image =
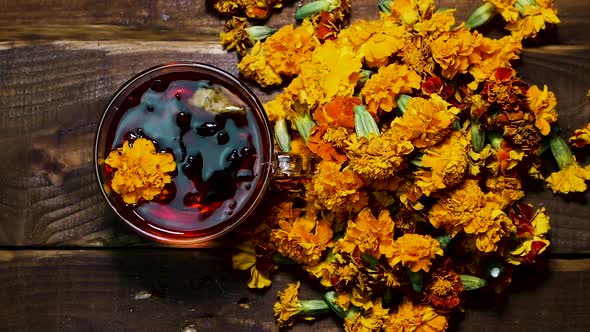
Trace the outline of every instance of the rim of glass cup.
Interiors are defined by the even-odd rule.
[[[199,62],[178,61],[166,63],[144,70],[125,82],[113,95],[103,112],[96,132],[94,146],[94,159],[95,175],[103,197],[113,212],[123,221],[135,231],[143,236],[155,241],[176,246],[189,246],[205,243],[226,234],[244,222],[251,215],[261,202],[269,186],[272,174],[272,160],[274,143],[269,121],[262,105],[254,93],[241,81],[231,74],[217,67]],[[254,200],[242,213],[241,217],[232,223],[224,226],[220,230],[195,237],[167,237],[150,232],[140,227],[125,217],[111,200],[104,187],[107,182],[103,177],[99,163],[99,150],[105,148],[98,145],[103,134],[105,121],[110,113],[119,111],[113,107],[119,99],[132,85],[150,75],[166,69],[184,67],[199,70],[219,80],[227,86],[238,89],[247,100],[241,99],[249,105],[261,118],[261,134],[267,136],[268,146],[266,153],[266,158],[262,161],[260,189],[255,194]]]

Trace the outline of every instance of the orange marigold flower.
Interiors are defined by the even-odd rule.
[[[470,142],[463,132],[453,132],[444,142],[439,145],[426,149],[423,157],[421,163],[423,167],[429,168],[429,170],[419,170],[416,174],[416,184],[425,195],[429,196],[432,192],[452,187],[460,183],[463,179],[466,173],[469,164],[468,157],[468,152],[471,148]]]
[[[517,168],[517,167],[523,160],[526,154],[522,151],[509,146],[504,140],[499,147],[495,152],[495,158],[486,166],[491,170],[493,174],[498,174],[498,173],[506,175],[509,174],[513,174]]]
[[[424,20],[419,22],[414,25],[414,30],[424,37],[431,39],[437,38],[441,33],[445,32],[450,31],[451,27],[455,24],[455,19],[454,15],[456,10],[454,9],[446,9],[448,10],[439,11],[433,14],[430,19]]]
[[[319,41],[315,37],[315,31],[309,20],[304,20],[302,24],[296,28],[291,25],[286,25],[270,36],[263,45],[263,50],[267,62],[272,68],[275,73],[289,77],[294,76],[299,74],[301,64],[311,61],[312,51],[319,45]]]
[[[368,204],[368,194],[360,189],[364,186],[364,182],[360,176],[348,169],[340,170],[341,164],[327,161],[323,161],[318,164],[316,173],[309,184],[306,192],[308,201],[313,203],[316,207],[334,212],[349,211],[358,212]]]
[[[405,156],[411,153],[415,149],[410,141],[400,138],[394,131],[390,129],[378,136],[372,135],[368,138],[355,136],[357,134],[352,134],[347,144],[346,153],[349,160],[350,167],[357,173],[372,180],[381,180],[389,178],[395,174],[405,166]]]
[[[474,90],[475,90],[478,82],[484,81],[490,78],[498,68],[507,68],[511,66],[509,61],[519,59],[519,55],[522,49],[522,44],[520,40],[510,36],[506,36],[500,39],[494,39],[482,37],[478,47],[474,52],[477,53],[477,61],[471,63],[469,71],[473,76],[476,81],[468,86]],[[475,32],[480,37],[479,33]]]
[[[550,133],[551,125],[558,120],[558,115],[556,109],[557,101],[553,92],[549,91],[546,85],[544,87],[541,91],[535,84],[527,90],[527,99],[529,107],[535,118],[535,126],[538,128],[542,135],[546,136]]]
[[[400,305],[397,312],[391,315],[388,321],[386,321],[383,327],[384,331],[399,332],[407,332],[411,331],[416,332],[441,332],[446,330],[448,326],[447,318],[444,316],[438,315],[432,307],[425,305],[414,305],[407,297]]]
[[[477,62],[479,56],[473,51],[481,44],[481,36],[475,35],[465,28],[460,29],[452,32],[445,33],[436,39],[432,41],[431,46],[432,54],[436,62],[442,67],[444,76],[450,79],[454,78],[458,73],[466,73],[471,63]]]
[[[535,212],[531,205],[523,203],[517,203],[517,209],[513,208],[509,215],[516,225],[516,232],[519,242],[516,248],[511,251],[508,258],[508,262],[515,265],[519,265],[522,263],[534,263],[536,256],[540,254],[546,250],[550,243],[547,237],[550,230],[550,224],[549,219],[543,207]]]
[[[459,275],[452,271],[443,270],[433,274],[430,279],[430,281],[424,291],[424,302],[431,304],[438,309],[444,312],[448,311],[458,306],[460,302],[459,296],[463,291],[463,285]]]
[[[283,220],[279,221],[280,229],[274,229],[271,234],[271,239],[277,246],[278,251],[285,256],[302,265],[314,265],[319,263],[322,254],[326,249],[332,238],[333,232],[328,223],[322,220],[318,221],[307,217],[298,217],[292,224]]]
[[[258,40],[251,50],[250,53],[243,57],[238,66],[240,71],[244,78],[254,80],[263,87],[281,84],[282,80],[279,74],[274,71],[272,67],[268,63],[261,43]]]
[[[334,161],[340,163],[344,162],[347,158],[346,155],[336,149],[334,144],[326,142],[323,138],[329,127],[325,125],[319,125],[321,126],[316,126],[311,129],[311,133],[306,143],[306,144],[311,151],[322,158],[324,160],[330,161]]]
[[[460,111],[457,107],[452,107],[438,95],[431,95],[429,99],[418,97],[412,97],[406,106],[406,112],[400,117],[393,120],[390,127],[400,136],[411,141],[414,146],[418,148],[422,148],[432,146],[441,142],[451,132],[452,126]]]
[[[573,135],[569,138],[569,142],[575,146],[576,147],[581,148],[589,144],[590,144],[590,123],[587,123],[581,128],[574,131]]]
[[[545,179],[548,186],[554,193],[560,193],[565,194],[575,192],[584,192],[587,188],[585,181],[590,179],[590,166],[582,168],[575,160],[570,165],[558,171],[553,173]]]
[[[400,21],[405,25],[412,26],[421,20],[426,17],[430,17],[434,11],[434,0],[397,0],[393,2],[391,8],[391,16],[396,19]]]
[[[411,233],[406,233],[397,239],[393,244],[392,252],[389,259],[389,262],[392,267],[396,267],[401,262],[402,265],[409,268],[412,272],[417,272],[421,270],[428,272],[432,262],[436,255],[443,255],[443,251],[440,247],[439,242],[428,235],[422,235]]]
[[[396,100],[398,95],[411,92],[414,89],[420,88],[421,78],[417,73],[409,69],[407,66],[394,63],[385,67],[381,67],[365,84],[361,91],[370,113],[377,116],[380,111],[390,112],[397,104]]]
[[[369,208],[364,208],[358,215],[354,222],[349,221],[344,238],[340,239],[335,246],[335,252],[341,251],[352,254],[358,249],[362,253],[368,254],[378,259],[383,253],[387,257],[392,254],[393,244],[393,240],[394,224],[387,210],[382,210],[376,219]]]
[[[354,106],[361,105],[361,100],[356,97],[352,97],[336,96],[335,98],[313,112],[313,118],[319,125],[324,124],[331,127],[337,127],[354,128]]]
[[[110,152],[105,162],[105,164],[116,170],[111,181],[111,188],[118,194],[122,195],[124,202],[128,204],[135,204],[142,200],[150,201],[158,195],[162,193],[164,186],[172,181],[171,175],[167,173],[172,172],[177,168],[173,155],[169,153],[157,153],[153,142],[144,138],[139,138],[132,143],[126,141],[122,147]]]
[[[429,220],[432,225],[437,228],[445,228],[453,231],[452,235],[456,234],[459,230],[456,226],[466,223],[470,217],[472,212],[479,208],[483,199],[484,194],[476,180],[470,179],[466,179],[458,188],[440,198],[439,202],[433,206],[429,212]]]
[[[546,28],[546,23],[555,24],[560,23],[557,13],[552,0],[534,0],[535,5],[524,5],[524,10],[523,17],[515,22],[506,25],[506,29],[512,32],[512,35],[520,39],[536,37],[537,33]]]
[[[405,44],[398,54],[402,59],[402,64],[407,65],[410,70],[414,71],[420,75],[433,75],[436,65],[429,46],[429,41],[422,37],[418,36],[407,40]]]

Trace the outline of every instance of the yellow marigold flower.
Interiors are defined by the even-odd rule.
[[[279,119],[291,119],[294,117],[293,102],[289,95],[282,93],[270,101],[266,102],[263,106],[269,120],[269,121],[273,122]]]
[[[573,192],[584,192],[587,188],[585,181],[590,179],[590,167],[582,168],[575,160],[572,164],[558,171],[551,174],[546,180],[548,187],[555,193],[560,193],[565,194]]]
[[[472,212],[479,208],[483,199],[484,194],[479,185],[477,180],[471,179],[466,179],[460,186],[451,192],[440,198],[439,202],[433,206],[429,212],[429,220],[432,225],[437,228],[444,228],[451,231],[451,235],[455,235],[459,230],[456,226],[460,225],[467,222],[471,216]]]
[[[389,58],[402,48],[405,43],[404,34],[405,30],[403,26],[396,25],[392,20],[381,19],[383,20],[373,21],[376,22],[375,30],[371,36],[361,45],[359,52],[364,58],[367,66],[375,68],[384,66],[389,63]]]
[[[460,111],[457,107],[452,107],[438,95],[434,94],[428,99],[417,97],[412,97],[406,106],[406,111],[401,117],[395,118],[391,124],[392,130],[396,131],[399,136],[411,141],[416,148],[423,148],[432,146],[437,144],[444,140],[452,130],[452,126]]]
[[[455,9],[449,9],[434,13],[430,19],[424,20],[415,24],[413,29],[419,34],[424,37],[431,39],[437,38],[443,32],[450,31],[451,27],[455,24]]]
[[[515,6],[516,0],[485,0],[485,2],[491,3],[496,8],[497,12],[501,14],[505,22],[512,23],[516,22],[519,17],[519,13],[517,8]]]
[[[481,36],[475,35],[465,28],[460,29],[452,32],[445,33],[436,39],[432,41],[431,46],[432,54],[435,60],[443,69],[442,73],[446,78],[453,79],[457,74],[467,72],[470,64],[477,62],[477,53],[474,54],[474,50],[478,47],[481,41]]]
[[[365,314],[356,314],[352,319],[347,317],[344,321],[344,328],[346,332],[371,332],[380,330],[384,322],[389,316],[389,310],[382,307],[382,299],[377,299],[376,304],[371,307]]]
[[[277,325],[280,327],[285,327],[292,326],[295,320],[298,316],[307,320],[313,320],[314,318],[310,316],[299,316],[305,309],[300,302],[298,297],[300,282],[295,283],[297,284],[290,283],[286,289],[282,292],[279,292],[279,302],[274,303],[273,311],[277,321]]]
[[[551,125],[558,120],[558,115],[556,109],[557,101],[553,92],[549,91],[546,85],[544,87],[541,91],[538,86],[534,85],[527,90],[527,99],[529,107],[535,118],[535,126],[538,128],[542,135],[546,136],[550,133]]]
[[[335,147],[341,149],[345,147],[346,145],[345,141],[349,138],[350,134],[346,128],[342,127],[332,128],[334,127],[329,127],[323,137],[323,140],[329,143],[333,143]]]
[[[337,96],[351,97],[353,93],[357,83],[361,77],[360,72],[362,64],[361,59],[358,54],[353,53],[349,48],[340,48],[333,41],[328,41],[316,48],[312,55],[312,60],[301,64],[301,72],[299,76],[295,78],[285,90],[285,92],[293,96],[293,99],[304,105],[309,109],[314,109],[332,100]]]
[[[333,286],[330,276],[334,274],[334,265],[327,261],[323,261],[313,266],[307,265],[303,266],[303,269],[310,273],[312,275],[319,280],[321,285],[328,288]]]
[[[322,220],[318,221],[305,217],[298,217],[292,224],[285,221],[279,221],[280,229],[274,229],[271,234],[271,239],[277,246],[279,252],[285,256],[302,265],[313,265],[318,264],[323,253],[332,239],[333,232],[328,223]]]
[[[395,174],[405,166],[405,156],[412,152],[414,148],[410,141],[402,139],[398,136],[391,129],[378,136],[372,135],[369,138],[361,137],[352,134],[347,144],[346,153],[349,160],[349,165],[356,173],[373,180],[387,179]]]
[[[152,200],[158,195],[162,193],[164,186],[172,181],[171,177],[168,173],[174,171],[176,168],[173,155],[168,153],[157,153],[153,142],[144,138],[139,138],[132,143],[125,142],[122,148],[111,151],[104,163],[116,170],[113,178],[111,182],[111,188],[118,194],[122,195],[124,202],[128,204],[136,204],[142,199],[148,201]]]
[[[531,6],[527,5],[524,6],[524,10],[523,17],[516,21],[506,25],[507,30],[511,31],[512,35],[520,39],[536,37],[537,33],[546,28],[546,23],[555,24],[560,23],[557,13],[552,0],[535,0],[536,5]]]
[[[428,235],[422,235],[411,233],[406,233],[399,238],[393,243],[393,247],[389,262],[392,267],[396,267],[401,262],[402,265],[409,268],[412,272],[417,272],[421,270],[428,272],[432,263],[431,260],[435,258],[436,255],[443,255],[443,251],[440,247],[439,242]]]
[[[342,251],[348,253],[353,254],[357,248],[362,253],[366,253],[378,259],[383,253],[387,257],[391,255],[393,247],[393,238],[394,224],[387,210],[382,210],[376,219],[369,208],[364,208],[358,215],[354,222],[349,221],[344,238],[340,239],[335,246],[335,252]]]
[[[464,232],[470,235],[469,240],[471,241],[475,240],[475,245],[478,250],[487,253],[496,251],[498,248],[498,242],[504,237],[509,235],[509,231],[514,227],[510,219],[500,208],[495,202],[489,202],[472,214],[465,224],[461,225]]]
[[[385,67],[381,67],[365,84],[361,91],[361,95],[363,95],[368,108],[369,112],[376,116],[381,111],[390,112],[397,104],[396,100],[398,95],[411,92],[414,89],[420,88],[421,78],[417,73],[409,69],[407,66],[394,63]]]
[[[399,53],[402,59],[403,64],[407,65],[410,70],[414,71],[420,75],[433,75],[436,65],[431,52],[429,44],[429,41],[424,38],[418,36],[407,40],[406,43]]]
[[[315,37],[315,30],[309,20],[304,20],[302,24],[295,29],[292,24],[284,26],[268,38],[263,45],[263,50],[267,62],[272,68],[275,73],[289,77],[299,74],[300,70],[300,65],[311,60],[312,51],[319,45],[319,41]]]
[[[425,17],[430,16],[434,10],[434,0],[394,0],[391,9],[391,16],[395,18],[400,20],[404,25],[412,26],[419,21]]]
[[[470,63],[469,71],[473,76],[476,81],[468,86],[474,91],[478,82],[484,81],[493,77],[498,68],[511,68],[510,61],[519,59],[519,55],[522,49],[522,44],[520,40],[510,36],[506,36],[500,39],[494,39],[483,37],[477,32],[474,32],[474,35],[478,36],[480,41],[476,50],[474,51],[477,55]]]
[[[241,74],[247,79],[252,79],[264,87],[281,84],[282,80],[279,74],[275,72],[271,66],[268,63],[261,43],[258,41],[253,47],[248,55],[244,56],[238,66]]]
[[[569,138],[569,142],[573,145],[579,148],[581,148],[585,146],[590,144],[590,123],[587,123],[581,128],[574,131],[573,135]]]
[[[255,250],[255,245],[253,241],[248,241],[236,247],[241,251],[232,257],[233,268],[239,270],[246,270],[250,269],[251,276],[247,284],[249,288],[258,288],[258,289],[267,287],[271,285],[271,281],[268,275],[259,271],[256,266],[257,258]]]
[[[437,314],[432,307],[425,305],[414,305],[411,301],[406,298],[399,307],[397,313],[391,315],[388,321],[386,321],[383,327],[384,331],[389,332],[435,332],[446,331],[448,324],[446,317]]]
[[[313,203],[316,207],[334,212],[349,211],[357,212],[364,208],[368,202],[368,194],[360,189],[364,186],[364,182],[360,176],[348,169],[340,170],[341,164],[327,161],[323,161],[317,165],[317,171],[307,188],[307,197],[308,201]]]
[[[500,209],[504,209],[523,198],[525,194],[522,190],[521,179],[517,177],[512,177],[498,176],[496,177],[491,177],[486,180],[486,187],[489,191],[489,192],[494,194],[491,198],[499,205]]]
[[[460,183],[464,177],[468,167],[468,152],[471,148],[470,142],[462,132],[453,132],[443,143],[437,146],[426,149],[423,157],[421,163],[423,167],[429,168],[429,170],[419,170],[416,174],[416,183],[425,195],[429,196],[432,192],[452,187]]]

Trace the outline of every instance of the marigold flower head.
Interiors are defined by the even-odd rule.
[[[520,39],[536,37],[537,33],[546,28],[546,23],[553,24],[557,24],[561,22],[557,16],[557,11],[553,4],[553,0],[535,0],[536,5],[533,6],[525,5],[524,10],[523,17],[515,22],[506,24],[506,30],[511,31],[512,35]]]
[[[251,276],[247,284],[249,288],[264,288],[271,285],[271,281],[268,274],[268,271],[260,271],[257,267],[257,257],[255,247],[255,243],[252,241],[247,241],[236,247],[241,251],[232,257],[232,264],[234,269],[243,270],[250,270]]]
[[[523,198],[525,193],[522,190],[522,186],[520,178],[514,177],[496,176],[498,177],[489,177],[486,181],[486,187],[490,193],[494,194],[491,198],[499,205],[501,209],[504,209]]]
[[[329,127],[325,125],[320,125],[312,128],[310,136],[306,142],[306,144],[310,150],[324,160],[340,163],[344,162],[347,158],[345,154],[336,149],[335,145],[324,140],[323,137],[326,133]]]
[[[369,208],[364,208],[358,215],[354,222],[349,221],[344,238],[340,239],[335,246],[335,251],[342,251],[351,254],[357,249],[362,253],[368,254],[378,259],[383,254],[388,256],[392,253],[394,224],[387,210],[382,210],[376,219]]]
[[[550,133],[551,125],[558,120],[558,115],[556,109],[557,101],[553,92],[549,91],[546,85],[544,87],[541,91],[535,84],[527,90],[527,99],[529,107],[535,118],[535,126],[538,128],[542,135],[546,136]]]
[[[347,211],[357,212],[363,209],[368,203],[368,194],[360,189],[364,186],[364,182],[360,176],[348,169],[340,170],[341,164],[328,161],[323,161],[318,164],[316,173],[308,186],[306,194],[308,201],[313,203],[317,208],[326,209],[334,212]]]
[[[520,40],[510,36],[506,36],[500,39],[480,38],[481,42],[474,52],[478,54],[478,61],[472,62],[469,69],[469,73],[471,73],[474,78],[474,83],[484,81],[492,77],[498,68],[508,68],[511,66],[510,61],[519,59],[519,55],[522,49],[522,44]]]
[[[406,65],[393,64],[380,68],[377,73],[372,76],[365,84],[360,92],[368,106],[368,111],[374,115],[378,115],[380,111],[390,112],[397,104],[396,100],[398,95],[411,92],[414,89],[420,88],[421,78],[417,73],[409,69]]]
[[[452,32],[445,33],[436,39],[432,41],[431,45],[432,55],[437,63],[442,67],[442,72],[445,77],[450,79],[454,78],[457,74],[467,72],[470,64],[476,62],[480,56],[473,51],[481,44],[481,36],[476,33],[472,34],[469,30],[463,28]]]
[[[322,220],[318,221],[307,217],[298,217],[292,224],[286,221],[279,221],[280,229],[275,229],[271,234],[271,240],[277,244],[277,248],[280,253],[300,264],[305,265],[314,265],[319,263],[322,254],[332,239],[333,232],[328,223]]]
[[[279,119],[290,119],[294,118],[293,102],[289,96],[283,93],[281,93],[274,98],[270,101],[266,102],[263,106],[265,112],[270,122],[274,122]]]
[[[168,153],[157,153],[153,142],[144,138],[139,138],[132,143],[126,141],[122,147],[110,152],[105,162],[105,164],[116,170],[111,181],[111,188],[118,194],[122,195],[124,202],[128,204],[136,204],[141,200],[150,201],[163,192],[164,186],[172,181],[171,175],[167,173],[174,171],[176,168],[173,155]]]
[[[313,112],[313,118],[319,125],[324,124],[331,127],[334,127],[354,128],[354,106],[361,105],[361,100],[356,97],[350,97],[336,96],[335,98]]]
[[[429,170],[421,170],[417,172],[417,179],[416,183],[425,195],[429,196],[432,192],[443,189],[452,187],[460,183],[463,179],[468,168],[468,152],[471,148],[470,142],[462,132],[453,132],[442,144],[426,149],[425,153],[422,159],[421,163],[423,167],[429,168]]]
[[[343,127],[338,127],[334,128],[329,126],[327,130],[323,137],[324,142],[333,143],[336,148],[343,149],[346,145],[346,141],[350,135],[349,131]]]
[[[405,30],[403,26],[395,24],[393,20],[382,19],[377,21],[373,21],[372,27],[372,34],[362,45],[359,50],[360,54],[364,57],[365,62],[368,67],[376,68],[384,66],[389,63],[389,58],[402,48],[405,43],[404,34]]]
[[[547,237],[550,227],[549,218],[546,213],[544,207],[534,212],[532,206],[524,203],[518,203],[518,210],[513,208],[509,215],[514,222],[516,227],[516,233],[519,243],[510,253],[508,257],[508,262],[515,265],[519,265],[522,263],[534,263],[536,256],[540,254],[546,250],[550,243]]]
[[[291,283],[285,290],[279,293],[279,301],[274,304],[273,310],[274,314],[277,319],[277,323],[279,327],[285,327],[292,326],[296,318],[303,310],[303,306],[299,302],[298,296],[300,284],[298,281],[296,284]],[[312,317],[309,318],[313,319]]]
[[[569,139],[569,142],[576,147],[581,148],[589,144],[590,144],[590,123],[586,123],[583,127],[580,128],[575,130],[573,134]]]
[[[565,194],[575,192],[584,192],[587,188],[585,181],[590,180],[590,167],[581,167],[575,160],[571,165],[551,174],[546,180],[547,186],[555,193],[560,193]]]
[[[440,198],[438,202],[429,210],[429,221],[435,228],[444,228],[450,231],[451,235],[455,235],[460,229],[458,226],[467,222],[471,216],[472,212],[479,208],[483,199],[484,194],[479,185],[477,180],[471,179],[466,179],[463,183],[452,191]]]
[[[420,35],[429,39],[433,39],[438,37],[441,33],[450,31],[452,26],[455,24],[455,9],[446,9],[448,10],[439,11],[435,12],[429,19],[423,20],[415,24],[413,29]]]
[[[515,6],[516,0],[484,0],[494,6],[499,14],[500,13],[505,22],[510,23],[515,23],[518,19],[520,15],[519,14],[518,10]]]
[[[406,111],[401,117],[395,118],[391,124],[392,130],[396,131],[398,135],[411,141],[414,146],[418,148],[423,148],[435,145],[444,140],[447,135],[451,132],[451,128],[457,117],[460,111],[457,107],[452,107],[438,95],[434,94],[428,99],[417,97],[412,97],[406,106]]]
[[[312,51],[320,44],[314,34],[315,30],[309,20],[304,20],[302,24],[296,28],[291,25],[287,25],[282,27],[276,32],[269,37],[263,45],[263,50],[267,62],[272,68],[275,73],[288,77],[294,76],[299,74],[301,64],[311,61]]]
[[[344,320],[344,328],[346,332],[371,332],[380,330],[384,322],[389,316],[389,310],[381,305],[382,300],[378,299],[376,304],[375,304],[364,314],[356,314],[353,319],[348,318]]]
[[[404,266],[409,268],[412,272],[417,272],[421,270],[428,272],[433,260],[436,255],[443,255],[443,250],[441,249],[438,241],[427,235],[422,235],[411,233],[406,233],[400,237],[393,243],[393,247],[389,262],[392,267],[396,267],[400,263]]]
[[[261,43],[258,40],[254,45],[249,54],[243,57],[238,66],[240,71],[244,78],[254,80],[263,87],[281,84],[282,83],[282,79],[279,74],[274,71],[272,67],[268,63]]]
[[[393,2],[391,9],[391,16],[399,20],[405,25],[412,26],[419,21],[426,17],[430,17],[434,11],[434,0],[397,0]]]
[[[405,166],[405,156],[412,152],[414,148],[410,141],[401,138],[390,129],[378,136],[373,135],[368,138],[362,137],[351,134],[346,151],[350,166],[356,173],[373,180],[378,180],[386,179],[394,175]]]
[[[459,305],[460,301],[459,295],[463,292],[463,286],[460,278],[458,274],[449,270],[442,270],[435,273],[431,276],[429,284],[426,287],[424,291],[424,302],[431,304],[438,309],[444,312],[449,311]]]
[[[449,325],[445,316],[438,315],[432,307],[425,305],[414,305],[411,301],[406,298],[400,305],[397,312],[391,315],[388,321],[386,321],[383,327],[385,331],[398,332],[406,332],[410,331],[419,332],[441,332],[446,330]]]

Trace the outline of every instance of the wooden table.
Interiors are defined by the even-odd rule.
[[[112,93],[128,78],[148,67],[172,60],[190,60],[211,63],[237,75],[236,54],[226,54],[219,45],[217,36],[224,22],[206,10],[203,0],[128,0],[122,1],[64,0],[0,0],[0,221],[0,331],[52,331],[276,331],[271,309],[277,292],[294,279],[286,273],[276,275],[272,288],[264,292],[248,291],[244,281],[231,268],[230,256],[223,250],[182,250],[159,247],[136,236],[111,213],[100,195],[93,171],[92,152],[94,133],[101,113]],[[552,217],[552,247],[548,257],[533,269],[517,277],[518,289],[496,303],[468,310],[459,326],[460,331],[580,331],[588,329],[590,317],[590,194],[566,200],[546,192],[534,192],[526,200],[537,206],[545,206]],[[545,83],[557,94],[564,137],[590,118],[590,102],[586,96],[590,83],[590,5],[587,0],[556,0],[562,23],[539,44],[525,50],[517,69],[526,81],[537,84]],[[353,19],[377,17],[376,1],[353,0]],[[458,17],[463,20],[480,4],[479,0],[445,1],[438,5],[458,8]],[[275,27],[292,22],[295,6],[289,6],[268,22]],[[339,331],[340,321],[326,317],[314,324],[313,329],[321,331]],[[318,296],[319,291],[305,285],[303,298]],[[300,331],[311,329],[310,325],[301,322],[293,330]],[[263,91],[254,89],[261,98],[266,99]]]

